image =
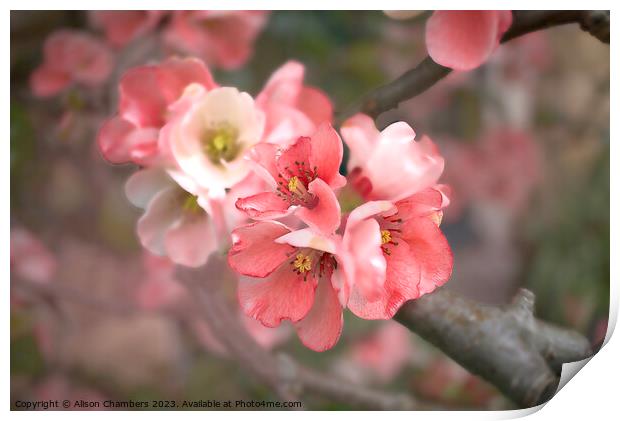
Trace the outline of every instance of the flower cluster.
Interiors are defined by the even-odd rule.
[[[165,47],[176,52],[191,54],[201,57],[209,63],[227,69],[235,69],[244,64],[251,56],[254,42],[266,22],[269,13],[265,11],[235,11],[213,10],[175,11],[147,11],[134,10],[130,11],[90,11],[90,19],[93,26],[102,29],[107,40],[115,47],[122,47],[137,38],[155,30],[158,25],[162,25],[162,40]]]
[[[228,249],[228,264],[239,275],[238,298],[243,312],[268,327],[277,327],[284,319],[292,322],[303,344],[319,352],[333,347],[341,334],[344,308],[365,319],[390,319],[404,302],[430,292],[447,281],[453,268],[451,250],[439,227],[443,208],[448,204],[447,187],[437,184],[445,163],[431,140],[424,136],[416,142],[414,130],[403,122],[394,123],[380,133],[369,116],[358,114],[344,123],[340,132],[350,151],[347,178],[339,173],[343,158],[343,141],[332,125],[332,106],[328,97],[318,89],[304,85],[304,67],[291,61],[276,71],[256,98],[233,87],[218,86],[201,60],[171,58],[159,64],[141,66],[128,70],[121,80],[118,113],[102,127],[97,141],[104,156],[113,163],[133,162],[143,167],[126,182],[127,195],[134,204],[146,210],[137,228],[142,245],[155,254],[166,255],[175,263],[194,267],[203,265],[214,251]]]
[[[134,162],[142,168],[127,181],[126,192],[131,202],[146,211],[137,224],[138,235],[144,247],[155,254],[166,255],[176,263],[193,267],[203,265],[214,250],[226,248],[231,229],[245,221],[245,215],[234,207],[236,200],[266,188],[266,182],[252,169],[256,166],[248,157],[257,145],[287,146],[297,135],[308,135],[318,127],[319,119],[329,121],[332,114],[330,101],[321,91],[303,85],[304,67],[296,62],[288,62],[275,73],[255,100],[252,96],[235,88],[218,86],[204,63],[197,59],[170,58],[158,64],[139,66],[128,70],[120,80],[118,113],[103,124],[98,136],[98,145],[104,157],[112,163]],[[301,96],[312,99],[299,105]]]
[[[148,34],[154,33],[155,46],[167,53],[192,54],[215,66],[226,69],[238,69],[252,57],[255,41],[266,23],[269,13],[265,11],[144,11],[139,10],[111,11],[89,11],[89,22],[94,29],[103,32],[103,38],[82,30],[70,29],[60,29],[54,32],[46,39],[43,51],[43,62],[31,75],[30,82],[32,93],[38,97],[51,97],[74,85],[93,88],[101,85],[109,79],[115,66],[116,52],[122,48],[130,48],[129,44],[136,40],[132,53],[148,47]],[[132,55],[124,51],[125,56]]]

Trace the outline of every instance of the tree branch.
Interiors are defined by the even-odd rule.
[[[578,333],[537,320],[533,317],[534,296],[529,290],[521,289],[512,304],[504,308],[483,305],[464,298],[446,289],[440,289],[417,300],[406,303],[395,316],[396,320],[437,347],[469,371],[480,376],[495,386],[517,404],[523,407],[535,406],[550,399],[557,389],[561,364],[587,358],[592,352],[588,340]]]
[[[289,356],[282,354],[275,356],[260,346],[240,323],[239,319],[227,304],[222,296],[221,282],[214,279],[204,280],[201,271],[178,267],[178,276],[186,285],[199,304],[198,309],[216,337],[224,344],[230,354],[259,380],[269,386],[284,400],[294,401],[305,392],[315,393],[330,400],[373,410],[408,410],[419,409],[420,405],[406,394],[393,394],[381,392],[359,385],[350,384],[343,380],[305,367],[295,361]]]
[[[402,102],[418,95],[425,91],[450,73],[452,69],[439,65],[427,56],[422,62],[392,82],[378,88],[364,97],[361,101],[344,112],[337,120],[341,123],[349,116],[357,112],[362,112],[375,118],[384,112],[396,107]],[[588,32],[604,43],[609,43],[610,11],[513,11],[513,22],[510,28],[504,35],[501,41],[503,43],[520,36],[546,28],[567,24],[578,23],[583,30]]]

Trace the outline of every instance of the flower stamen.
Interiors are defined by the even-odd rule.
[[[300,274],[305,273],[310,271],[312,267],[312,260],[311,256],[300,253],[296,257],[293,263],[294,269]]]

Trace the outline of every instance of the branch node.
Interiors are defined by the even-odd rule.
[[[519,315],[528,317],[532,317],[534,312],[535,299],[535,295],[530,291],[526,289],[522,288],[517,293],[513,299],[511,304],[511,308],[513,312]]]

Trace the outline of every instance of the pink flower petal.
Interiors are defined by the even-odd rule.
[[[255,163],[254,170],[260,176],[274,188],[278,187],[276,182],[278,179],[279,171],[276,164],[276,154],[278,150],[278,146],[270,143],[259,143],[250,150],[249,155],[251,161]]]
[[[348,165],[349,171],[353,171],[357,167],[362,167],[371,157],[374,148],[380,134],[376,127],[373,119],[367,115],[358,113],[344,122],[340,130],[343,138],[350,150],[350,155]]]
[[[303,169],[311,170],[313,169],[310,163],[310,156],[312,149],[310,137],[299,137],[295,143],[282,152],[281,156],[276,160],[276,165],[280,174],[287,177],[297,176],[300,177],[305,177]]]
[[[119,112],[122,117],[128,120],[137,126],[142,127],[148,126],[155,127],[161,127],[165,122],[166,102],[160,91],[156,66],[147,65],[129,69],[122,77],[120,83],[120,89]]]
[[[369,201],[359,206],[352,211],[350,213],[347,219],[347,228],[359,222],[372,216],[383,214],[381,215],[390,215],[396,212],[397,209],[393,203],[389,201]]]
[[[343,178],[339,173],[339,168],[342,162],[343,150],[342,142],[338,134],[329,123],[322,123],[311,137],[311,147],[310,164],[317,169],[318,177],[322,179],[327,183],[334,188],[342,187],[344,185]]]
[[[442,11],[435,11],[426,23],[426,41],[428,52],[432,59],[440,65],[463,71],[473,69],[484,63],[499,43],[499,35],[500,16],[498,11]],[[507,28],[505,15],[501,20],[502,27]]]
[[[289,203],[274,193],[270,192],[264,192],[251,196],[238,199],[235,204],[236,208],[243,212],[251,218],[259,220],[266,219],[275,219],[288,215]]]
[[[307,190],[316,197],[317,201],[316,205],[312,208],[300,207],[294,212],[298,217],[312,228],[324,234],[328,235],[334,233],[340,224],[341,212],[339,203],[332,188],[321,179],[317,178],[310,183]]]
[[[139,220],[137,226],[138,237],[145,248],[155,254],[162,255],[166,255],[165,236],[167,231],[181,216],[182,209],[179,200],[179,189],[175,187],[170,187],[161,191],[155,195],[149,204],[144,214]]]
[[[298,274],[287,264],[282,264],[278,269],[266,278],[260,279],[243,277],[239,280],[238,293],[239,302],[245,314],[262,322],[265,326],[272,327],[278,326],[282,320],[287,319],[296,322],[302,319],[308,313],[314,301],[316,282],[311,276],[305,277]]]
[[[370,198],[396,201],[407,197],[436,184],[444,169],[444,160],[432,143],[426,136],[420,141],[414,141],[415,133],[405,122],[398,122],[389,126],[381,132],[380,140],[364,170],[364,174],[369,177],[373,188]],[[390,165],[390,172],[385,171],[385,165]]]
[[[319,234],[311,228],[305,228],[288,233],[276,239],[275,242],[282,244],[287,244],[299,248],[310,248],[326,252],[332,254],[336,254],[337,246],[334,236],[324,236]]]
[[[232,233],[232,238],[233,244],[228,254],[228,262],[232,269],[241,274],[256,277],[263,278],[269,275],[287,260],[295,248],[287,244],[278,244],[274,240],[291,231],[282,224],[272,221],[265,221],[251,224],[235,229]]]
[[[140,35],[144,34],[155,27],[165,12],[161,11],[149,11],[135,10],[115,11],[99,10],[90,12],[89,16],[94,26],[103,28],[106,37],[110,43],[117,47],[121,47]]]
[[[348,303],[348,308],[358,317],[371,320],[392,318],[405,301],[419,297],[418,285],[420,280],[420,268],[419,263],[412,254],[409,245],[402,240],[398,246],[390,246],[390,254],[387,258],[386,279],[383,292],[378,300],[370,301],[357,288],[353,288]]]
[[[217,245],[214,228],[212,222],[206,212],[198,211],[198,213],[186,213],[180,220],[165,233],[165,245],[167,254],[171,260],[178,264],[193,267],[198,267],[204,265],[207,261],[211,253],[217,250]]]
[[[156,194],[168,187],[173,187],[174,185],[172,181],[165,171],[158,168],[149,168],[138,171],[131,175],[125,185],[125,193],[129,200],[134,206],[145,209]]]
[[[453,262],[453,258],[451,249],[447,240],[437,225],[432,219],[426,218],[417,218],[404,223],[402,227],[402,238],[409,244],[412,258],[416,260],[420,266],[419,296],[431,292],[448,281],[452,272]]]
[[[314,301],[312,308],[303,319],[295,324],[298,335],[303,344],[314,351],[321,352],[325,351],[333,347],[337,342],[341,334],[343,326],[343,309],[339,301],[335,290],[333,289],[330,281],[326,279],[322,279],[317,288]]]
[[[120,117],[116,116],[108,120],[101,128],[98,134],[97,141],[99,148],[104,158],[112,163],[119,163],[134,162],[142,164],[148,164],[160,158],[158,143],[158,130],[154,128],[145,128],[141,129],[137,128],[130,122]]]
[[[441,210],[443,202],[444,202],[443,195],[440,191],[433,188],[428,188],[396,203],[399,218],[406,220],[417,217],[428,216]]]
[[[67,73],[42,65],[31,74],[30,81],[30,86],[34,95],[38,97],[49,97],[57,94],[66,88],[70,82],[70,78]]]
[[[367,219],[358,222],[352,226],[348,224],[343,239],[344,252],[350,256],[342,260],[345,273],[348,278],[347,283],[354,286],[369,302],[378,300],[383,289],[386,277],[386,260],[381,246],[382,242],[380,229],[379,225],[375,219]]]
[[[271,76],[257,97],[256,101],[258,106],[265,107],[271,104],[276,104],[294,106],[302,90],[304,75],[304,65],[296,61],[288,61],[277,69]]]
[[[158,82],[163,96],[168,104],[171,104],[181,97],[186,87],[193,83],[197,83],[203,86],[207,91],[217,87],[209,70],[202,61],[194,58],[178,59],[180,58],[171,58],[158,65]]]
[[[327,95],[317,88],[309,87],[303,87],[299,96],[297,107],[312,120],[317,127],[323,123],[331,123],[333,119],[333,106]]]

